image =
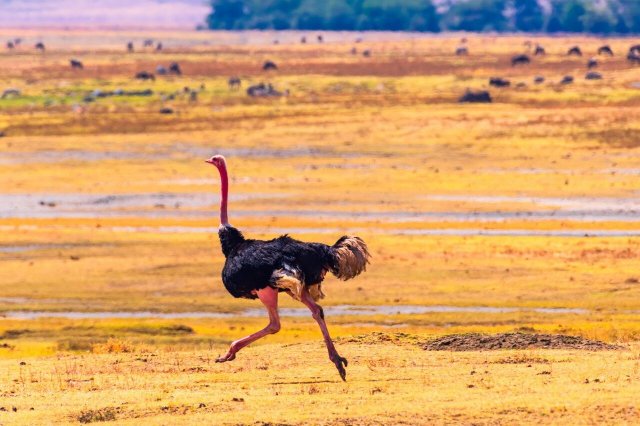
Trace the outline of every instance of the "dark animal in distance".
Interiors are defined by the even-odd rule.
[[[543,83],[545,80],[546,79],[542,76],[536,76],[534,79],[534,83],[539,84]]]
[[[305,36],[302,36],[300,40],[300,41],[302,44],[306,44],[307,40]]]
[[[128,42],[127,44],[127,48],[128,52],[133,52],[134,50],[134,46],[133,42]]]
[[[288,94],[288,92],[282,92],[278,91],[270,84],[259,83],[255,85],[250,86],[247,90],[247,94],[252,97],[277,97],[284,96]]]
[[[371,57],[371,50],[367,49],[362,52],[364,58],[365,57]]]
[[[636,45],[634,45],[629,48],[629,53],[628,51],[627,59],[631,62],[640,63],[640,44]]]
[[[520,65],[529,64],[531,61],[528,55],[522,54],[512,57],[511,61],[511,65],[513,66]]]
[[[8,88],[10,89],[5,89],[0,96],[0,99],[5,99],[11,97],[16,97],[21,96],[21,92],[19,89],[13,88]]]
[[[149,47],[153,46],[154,42],[154,40],[152,39],[147,39],[143,41],[143,47]]]
[[[357,49],[356,47],[352,47],[350,51],[350,52],[352,55],[356,55],[357,53]]]
[[[591,71],[593,72],[589,72],[585,75],[585,79],[590,80],[599,80],[603,78],[601,73],[595,72]]]
[[[567,55],[570,56],[574,55],[577,56],[582,56],[582,52],[579,46],[573,46],[568,50]]]
[[[574,77],[569,75],[567,75],[563,77],[564,78],[560,81],[560,85],[561,84],[565,85],[570,84],[574,82]]]
[[[35,48],[36,50],[45,51],[45,47],[44,43],[40,42],[38,42],[37,44],[36,42]]]
[[[590,58],[587,63],[587,68],[590,69],[594,68],[598,66],[598,62],[597,59],[593,58]]]
[[[228,85],[229,89],[234,90],[238,90],[241,86],[241,80],[240,78],[236,76],[231,76],[233,77],[229,77],[228,81]]]
[[[324,40],[322,35],[317,35],[317,39],[318,43],[323,43]]]
[[[491,77],[489,81],[489,85],[491,86],[498,87],[509,87],[511,83],[510,82],[509,80],[503,78],[497,77]]]
[[[162,51],[163,47],[163,44],[160,42],[158,42],[156,46],[156,51]]]
[[[226,259],[222,274],[222,281],[229,294],[237,298],[259,299],[265,305],[269,318],[269,323],[264,329],[233,342],[226,354],[217,358],[216,362],[227,362],[235,359],[237,352],[254,341],[280,330],[280,322],[277,303],[279,293],[283,292],[307,306],[320,328],[328,351],[329,357],[336,367],[342,379],[346,381],[346,372],[347,360],[338,354],[326,325],[323,309],[317,302],[324,297],[322,283],[327,272],[331,273],[341,280],[349,280],[364,272],[369,261],[370,255],[366,243],[358,237],[344,235],[333,245],[302,242],[285,235],[268,241],[248,239],[237,229],[229,224],[227,209],[228,195],[228,175],[224,157],[217,155],[205,161],[219,170],[221,182],[220,226],[218,232],[223,254]]]
[[[73,70],[74,69],[83,69],[83,63],[77,59],[70,59],[70,64]]]
[[[182,71],[180,65],[176,62],[174,62],[170,64],[169,69],[169,74],[181,75],[182,73]]]
[[[536,47],[534,53],[535,56],[541,56],[546,54],[545,48],[539,45],[536,45]]]
[[[160,75],[164,75],[168,74],[168,70],[162,65],[158,65],[156,68],[156,74]]]
[[[633,51],[628,53],[627,58],[630,62],[633,62],[637,64],[640,64],[640,54],[636,53],[636,51]]]
[[[162,114],[173,114],[174,112],[174,110],[172,108],[168,107],[164,107],[159,110],[159,112]]]
[[[272,61],[269,60],[265,61],[262,67],[263,70],[266,71],[273,70],[277,70],[278,68],[276,64]]]
[[[459,103],[491,103],[492,99],[489,92],[481,90],[482,91],[473,91],[468,89],[463,96],[459,98]]]
[[[605,55],[612,56],[614,55],[612,50],[610,46],[608,45],[604,45],[600,47],[599,46],[598,53],[600,55]]]
[[[15,45],[12,41],[8,41],[6,44],[6,48],[9,49],[14,49]]]
[[[154,81],[155,80],[155,76],[153,74],[146,71],[140,71],[142,72],[138,72],[135,76],[136,79],[143,80],[150,80]]]
[[[465,46],[460,46],[456,48],[455,53],[458,56],[465,56],[469,54],[468,48]]]

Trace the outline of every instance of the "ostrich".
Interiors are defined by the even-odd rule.
[[[328,352],[330,360],[334,363],[342,379],[346,381],[346,372],[347,360],[339,355],[331,339],[324,318],[323,308],[316,302],[325,296],[320,286],[328,270],[340,279],[347,280],[355,277],[365,270],[370,256],[365,242],[357,236],[343,236],[332,246],[319,243],[307,243],[290,238],[287,234],[268,241],[246,239],[240,231],[229,224],[227,212],[228,188],[228,177],[225,159],[219,154],[205,161],[216,167],[220,173],[221,185],[220,224],[218,232],[223,253],[226,259],[222,274],[222,279],[225,287],[231,295],[237,298],[259,299],[265,306],[269,317],[269,324],[262,330],[233,342],[225,355],[217,358],[216,362],[225,362],[234,360],[237,352],[254,341],[280,330],[280,323],[277,304],[279,292],[285,292],[308,307],[321,330]]]

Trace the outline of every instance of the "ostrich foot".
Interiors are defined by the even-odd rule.
[[[344,367],[347,367],[348,363],[347,359],[342,357],[336,353],[330,357],[331,360],[335,365],[343,381],[346,381],[346,371]]]
[[[226,355],[218,357],[215,362],[217,363],[221,363],[234,360],[236,358],[236,354],[231,352],[228,352]]]

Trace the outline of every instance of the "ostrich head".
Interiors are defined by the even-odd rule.
[[[215,166],[219,169],[223,168],[226,166],[225,159],[222,155],[215,155],[210,158],[210,159],[204,161]]]

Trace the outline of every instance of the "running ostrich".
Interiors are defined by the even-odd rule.
[[[353,236],[343,236],[332,246],[319,243],[309,243],[298,241],[286,235],[267,241],[246,239],[240,231],[229,224],[227,212],[228,190],[228,177],[225,159],[219,154],[205,161],[217,167],[220,174],[221,184],[220,224],[218,232],[222,250],[226,260],[222,273],[222,279],[225,287],[231,295],[237,298],[259,299],[264,305],[268,313],[269,323],[264,329],[233,342],[225,355],[217,358],[216,362],[234,361],[237,352],[254,341],[280,330],[280,323],[277,304],[279,292],[285,292],[308,307],[312,316],[317,322],[323,335],[330,359],[335,365],[342,379],[346,381],[346,372],[347,360],[339,355],[331,339],[325,322],[323,308],[316,302],[324,297],[321,286],[327,270],[343,281],[353,278],[365,270],[370,257],[366,244],[361,238]]]

